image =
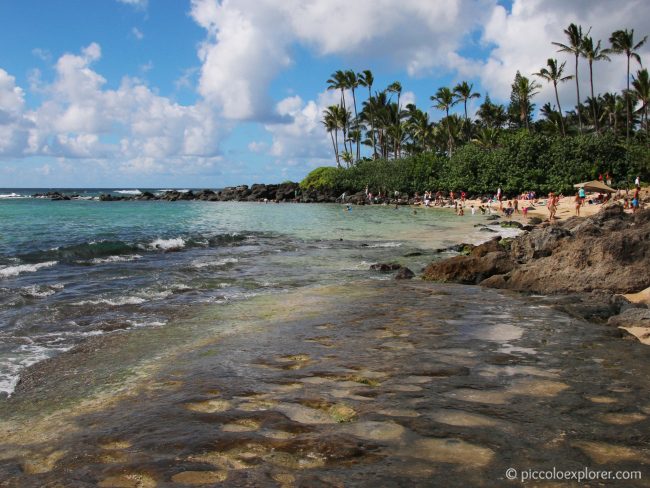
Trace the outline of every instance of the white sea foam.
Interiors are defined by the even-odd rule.
[[[20,379],[20,371],[51,356],[56,351],[62,352],[71,349],[71,346],[46,347],[33,344],[23,344],[17,348],[14,355],[0,361],[0,392],[3,392],[10,396],[13,392]]]
[[[52,267],[58,263],[57,261],[50,261],[46,262],[32,264],[28,264],[12,266],[5,266],[0,268],[0,278],[6,278],[29,272],[35,272],[42,268]]]
[[[64,284],[56,284],[52,285],[33,285],[21,288],[20,290],[20,294],[27,297],[40,298],[44,298],[54,294],[58,291],[64,288]]]
[[[397,242],[381,242],[383,243],[371,244],[367,247],[374,248],[388,248],[401,247],[403,243]]]
[[[114,192],[120,194],[135,195],[139,195],[143,193],[139,190],[135,189],[133,190],[117,190]]]
[[[230,264],[239,262],[238,258],[224,258],[219,260],[209,261],[192,261],[192,267],[200,269],[200,268],[211,267],[221,267]]]
[[[147,245],[148,250],[149,249],[167,251],[179,250],[185,247],[186,243],[184,239],[181,238],[163,239],[160,238],[153,241]]]
[[[0,199],[7,199],[26,198],[31,198],[27,195],[24,195],[18,194],[11,192],[13,193],[5,194],[0,194]]]
[[[132,255],[128,255],[124,256],[117,255],[109,256],[105,258],[95,258],[89,261],[91,262],[89,263],[96,264],[114,263],[121,262],[128,262],[136,260],[142,258],[142,256],[137,254]]]
[[[135,296],[127,296],[125,297],[120,297],[113,299],[108,299],[86,300],[78,302],[73,303],[73,305],[81,306],[90,305],[100,305],[102,304],[112,306],[132,305],[136,305],[141,304],[147,301],[147,299]]]

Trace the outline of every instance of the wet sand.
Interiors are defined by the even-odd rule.
[[[187,330],[142,332],[142,338],[119,333],[131,347],[141,346],[145,360],[136,367],[128,364],[124,342],[115,339],[79,352],[76,372],[54,360],[49,366],[54,379],[40,380],[37,376],[0,407],[0,487],[54,486],[148,487],[195,486],[504,486],[506,469],[576,469],[641,470],[647,482],[650,462],[650,359],[645,345],[623,340],[615,329],[579,321],[553,309],[551,299],[516,295],[483,288],[415,282],[355,282],[344,287],[311,288],[203,315]],[[93,381],[93,371],[110,362],[111,355],[126,366],[112,370],[113,387],[106,387],[107,379]],[[194,327],[201,323],[219,323],[213,328]],[[647,486],[640,482],[625,482],[625,486]]]

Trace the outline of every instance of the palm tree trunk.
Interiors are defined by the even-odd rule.
[[[354,107],[355,117],[355,123],[358,124],[358,115],[357,110],[355,92],[353,87],[352,89],[353,103]],[[356,144],[356,156],[357,162],[360,158],[360,141],[361,140],[357,139]]]
[[[348,152],[347,143],[347,133],[349,128],[347,126],[348,122],[347,117],[347,112],[344,93],[344,89],[342,87],[341,89],[341,106],[343,110],[343,112],[345,116],[343,123],[343,136],[344,148],[346,152]]]
[[[594,96],[593,79],[592,64],[592,60],[589,60],[590,83],[591,90],[591,94],[593,110],[594,124],[597,135],[599,132],[599,127],[596,109],[596,105]]]
[[[630,56],[628,53],[627,58],[627,89],[625,94],[626,108],[626,141],[629,142],[630,128],[630,108],[629,85],[629,80],[630,60]]]
[[[372,108],[372,104],[371,106],[370,99],[372,98],[371,91],[372,86],[369,84],[368,89],[369,94],[368,101],[369,105],[368,106],[370,110],[371,126],[371,130],[373,146],[373,159],[377,159],[377,154],[376,145],[377,147],[375,132],[374,114]]]
[[[557,87],[557,83],[558,82],[554,81],[554,85],[556,100],[558,107],[560,118],[560,123],[563,136],[566,136],[563,119],[563,116],[560,104],[558,92]]]
[[[579,88],[578,64],[579,55],[577,52],[575,55],[575,76],[576,80],[577,102],[577,110],[579,125],[579,129],[581,135],[583,131],[582,127],[581,112],[580,108],[581,102]]]
[[[469,142],[470,138],[470,128],[467,111],[467,98],[465,98],[464,101],[464,110],[466,125],[466,141]]]
[[[452,137],[450,128],[449,123],[449,110],[450,109],[446,108],[446,122],[448,137],[448,145],[449,155],[451,158],[452,152]]]
[[[335,154],[336,161],[337,163],[337,167],[341,168],[340,167],[340,164],[338,152],[337,145],[334,138],[332,131],[329,131],[331,138]]]

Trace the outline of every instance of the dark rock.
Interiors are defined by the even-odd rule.
[[[516,228],[520,229],[524,226],[522,224],[516,221],[510,220],[508,221],[502,221],[500,222],[500,226],[504,228]]]
[[[405,267],[401,267],[398,271],[395,276],[395,279],[412,279],[415,275],[409,268]]]
[[[596,290],[612,293],[631,293],[650,287],[650,249],[650,209],[641,211],[634,215],[625,214],[618,204],[604,209],[595,216],[584,219],[568,219],[564,224],[539,227],[513,240],[509,256],[518,264],[508,275],[501,278],[492,278],[482,284],[488,286],[548,294],[575,292],[590,292]],[[591,315],[604,315],[594,311]]]
[[[491,221],[492,221],[500,219],[500,216],[496,215],[490,215],[486,217],[486,220]]]
[[[643,327],[648,328],[648,332],[650,333],[650,309],[644,308],[630,308],[617,315],[611,316],[608,320],[608,325],[619,327]]]
[[[505,251],[497,251],[493,252],[488,252],[484,255],[457,256],[452,258],[435,262],[426,267],[422,279],[435,281],[450,282],[469,284],[477,284],[486,279],[496,274],[504,274],[512,270],[514,264]]]
[[[398,270],[403,267],[402,266],[396,263],[378,263],[370,266],[370,269],[373,270],[379,271],[383,273],[388,273],[392,271]]]

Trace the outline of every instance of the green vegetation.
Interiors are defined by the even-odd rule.
[[[450,158],[444,154],[430,152],[413,155],[397,160],[379,159],[375,160],[365,159],[348,168],[323,167],[315,169],[301,183],[301,188],[353,193],[363,191],[367,186],[373,194],[391,194],[395,191],[412,194],[429,190],[464,190],[471,194],[493,194],[499,186],[509,195],[525,191],[550,192],[573,192],[573,183],[597,178],[599,174],[610,173],[614,178],[613,186],[624,188],[632,184],[636,175],[650,175],[650,152],[644,142],[633,142],[627,147],[624,140],[611,133],[567,137],[520,131],[502,131],[493,148],[470,143],[459,147]]]
[[[648,38],[634,41],[634,30],[617,30],[609,39],[611,47],[604,49],[577,25],[572,23],[565,29],[566,43],[554,42],[555,47],[574,58],[575,68],[571,75],[565,71],[566,63],[548,57],[546,65],[533,74],[538,80],[553,84],[556,106],[546,102],[539,110],[540,120],[532,120],[536,105],[532,102],[542,85],[518,72],[512,84],[508,107],[493,102],[487,93],[473,120],[467,114],[467,101],[481,97],[466,80],[453,87],[440,87],[430,99],[433,108],[445,114],[439,122],[431,122],[428,113],[411,104],[401,106],[402,84],[396,81],[383,90],[373,92],[374,77],[369,70],[360,72],[337,70],[328,81],[328,89],[340,92],[340,104],[328,107],[323,114],[323,124],[330,137],[337,166],[315,169],[300,183],[303,189],[337,192],[357,192],[368,188],[373,194],[399,191],[411,194],[428,190],[464,190],[472,194],[494,193],[498,186],[509,193],[531,190],[570,192],[574,183],[609,173],[614,176],[614,186],[625,187],[639,174],[644,181],[650,179],[650,125],[648,121],[648,106],[650,102],[650,83],[647,69],[641,69],[631,76],[630,61],[642,64],[638,52]],[[610,60],[612,55],[625,55],[627,59],[627,89],[619,93],[594,94],[594,63]],[[557,85],[575,79],[576,89],[575,107],[568,111],[562,111]],[[580,96],[580,81],[577,76],[580,57],[589,64],[589,97],[584,101]],[[359,87],[367,87],[367,98],[358,107]],[[361,146],[366,146],[369,157],[362,157]],[[450,113],[457,104],[462,114]]]

